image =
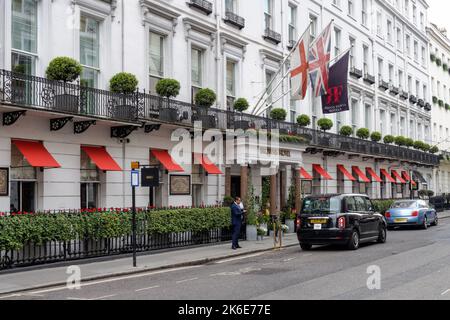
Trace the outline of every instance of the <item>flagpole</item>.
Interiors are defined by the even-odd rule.
[[[349,49],[345,50],[345,51],[334,58],[330,60],[330,65],[332,62],[336,62],[335,61],[340,59],[341,58],[346,54],[351,51],[354,47],[354,45],[352,45]]]
[[[280,97],[274,101],[268,106],[264,109],[259,111],[259,113],[255,115],[258,116],[259,116],[267,110],[277,102],[284,98],[286,95],[290,94],[293,90],[294,89],[290,89],[290,90],[286,92]]]
[[[269,87],[272,85],[275,80],[277,75],[281,72],[283,67],[292,54],[296,49],[302,39],[307,32],[310,28],[312,24],[312,22],[310,22],[310,23],[303,34],[301,36],[296,43],[296,44],[291,50],[289,53],[284,59],[279,69],[276,73],[273,78],[266,87],[262,95],[256,104],[251,114],[254,114],[254,112],[258,106],[261,102],[264,96],[267,92]],[[284,76],[283,80],[285,78]]]

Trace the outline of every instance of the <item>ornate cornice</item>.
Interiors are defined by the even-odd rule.
[[[153,22],[149,19],[149,14],[153,14],[159,16],[172,22],[172,32],[175,33],[176,26],[178,25],[178,19],[180,15],[179,13],[171,9],[167,6],[164,6],[160,4],[150,0],[141,0],[139,1],[141,8],[141,13],[142,25]]]

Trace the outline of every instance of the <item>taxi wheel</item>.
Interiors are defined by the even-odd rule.
[[[357,230],[353,230],[353,231],[347,246],[349,250],[358,250],[359,248],[360,242],[360,238],[359,234]]]

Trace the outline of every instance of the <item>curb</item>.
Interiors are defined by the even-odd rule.
[[[209,263],[231,258],[242,257],[248,255],[260,253],[265,252],[269,252],[277,249],[271,248],[269,249],[262,249],[254,250],[233,255],[224,255],[219,257],[211,258],[207,258],[196,260],[186,262],[163,266],[122,272],[106,274],[97,276],[87,277],[81,280],[81,283],[85,283],[99,280],[103,280],[112,278],[145,273],[155,271],[167,270],[172,269],[193,266],[203,265]],[[54,282],[22,289],[11,290],[11,291],[0,292],[0,298],[6,296],[38,290],[45,289],[53,288],[54,287],[65,286],[67,282]],[[295,244],[286,245],[281,248],[283,249],[298,246],[296,242]]]

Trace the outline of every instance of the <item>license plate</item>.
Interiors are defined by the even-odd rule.
[[[394,220],[396,224],[397,223],[404,223],[408,222],[408,219],[402,218],[398,218]]]
[[[322,230],[322,224],[314,224],[314,230]]]
[[[311,221],[311,224],[320,224],[318,225],[326,224],[327,222],[327,220],[325,219],[314,219],[309,221]]]

